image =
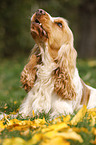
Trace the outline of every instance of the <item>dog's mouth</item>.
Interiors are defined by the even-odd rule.
[[[42,26],[42,25],[37,18],[36,20],[35,18],[35,22],[41,26]]]
[[[41,38],[43,37],[48,38],[48,37],[47,33],[43,27],[41,22],[39,22],[41,21],[36,18],[34,21],[31,21],[31,33],[34,39],[36,36],[37,36]]]

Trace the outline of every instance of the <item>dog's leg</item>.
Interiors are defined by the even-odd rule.
[[[41,63],[41,59],[39,47],[35,44],[35,46],[33,48],[29,58],[29,61],[25,66],[21,74],[21,82],[23,86],[23,87],[28,93],[30,91],[33,86],[36,79],[36,73],[37,69],[36,65]]]

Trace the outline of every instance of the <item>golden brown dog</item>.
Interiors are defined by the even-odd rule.
[[[96,90],[88,86],[80,79],[77,68],[76,67],[76,61],[77,53],[73,45],[73,36],[72,32],[68,26],[68,24],[66,20],[62,18],[58,17],[52,17],[45,11],[41,9],[38,10],[38,11],[34,13],[31,19],[31,32],[32,36],[36,43],[36,44],[32,50],[32,52],[28,63],[24,68],[21,75],[21,81],[25,90],[29,91],[28,92],[27,98],[26,98],[21,106],[20,111],[24,116],[32,116],[32,109],[36,113],[44,111],[47,113],[51,110],[51,112],[52,116],[56,116],[62,114],[66,114],[73,113],[73,111],[78,109],[82,107],[83,104],[87,105],[88,109],[96,106]]]

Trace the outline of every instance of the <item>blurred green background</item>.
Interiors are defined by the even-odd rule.
[[[33,39],[31,38],[30,31],[30,19],[32,15],[37,9],[42,8],[52,15],[53,16],[60,16],[65,18],[69,21],[69,25],[73,32],[75,39],[74,38],[75,48],[76,48],[78,52],[78,56],[84,58],[95,57],[96,55],[96,0],[0,0],[0,53],[1,57],[11,57],[17,54],[17,55],[28,54],[34,43]]]
[[[32,15],[37,9],[41,8],[45,10],[50,14],[53,16],[59,16],[63,17],[68,20],[69,24],[70,27],[74,35],[74,45],[78,53],[79,62],[78,60],[77,62],[77,66],[79,70],[80,74],[80,75],[86,83],[94,87],[96,87],[96,59],[95,61],[96,55],[96,0],[0,0],[0,111],[2,111],[9,112],[17,109],[26,95],[25,91],[19,86],[21,86],[20,79],[20,74],[23,69],[23,68],[27,61],[27,59],[34,44],[34,40],[32,38],[30,34],[30,19]],[[90,60],[90,59],[94,59],[95,60]]]

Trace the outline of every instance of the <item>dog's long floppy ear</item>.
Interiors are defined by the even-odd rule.
[[[63,44],[58,53],[57,63],[58,67],[54,70],[53,74],[54,86],[54,91],[63,99],[71,100],[71,99],[75,98],[76,95],[73,83],[72,81],[76,66],[76,59],[77,53],[76,51],[71,44],[66,44],[68,45]]]
[[[21,82],[23,86],[23,87],[28,93],[33,86],[36,79],[36,70],[37,70],[36,66],[39,62],[40,64],[41,59],[40,54],[39,56],[40,52],[39,48],[37,44],[35,44],[35,46],[33,48],[28,60],[28,62],[25,66],[21,74]]]

